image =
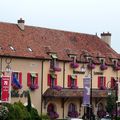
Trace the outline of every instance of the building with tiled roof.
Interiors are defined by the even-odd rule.
[[[48,114],[50,117],[53,113],[55,118],[80,117],[81,117],[90,110],[91,103],[95,116],[100,110],[106,111],[105,107],[106,103],[106,99],[108,95],[108,87],[115,88],[116,79],[120,78],[119,69],[120,69],[119,64],[120,55],[115,51],[111,47],[111,33],[102,33],[100,38],[96,35],[87,34],[64,31],[45,28],[30,26],[25,25],[25,21],[21,19],[15,24],[0,22],[0,59],[1,57],[0,66],[0,70],[3,74],[7,67],[11,67],[12,71],[10,75],[12,84],[11,89],[11,102],[19,101],[19,100],[26,104],[26,96],[25,94],[27,90],[31,90],[30,91],[33,106],[38,110],[40,114]],[[91,93],[87,96],[89,100],[85,102],[85,82],[87,78],[92,81],[92,84],[86,84],[92,89],[89,89]],[[5,71],[4,77],[7,73]]]

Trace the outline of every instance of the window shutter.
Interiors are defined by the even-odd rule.
[[[77,76],[76,74],[75,85],[76,87],[77,85]]]
[[[114,88],[115,86],[115,82],[114,77],[111,77],[111,88]]]
[[[104,86],[106,89],[106,77],[104,77]]]
[[[22,86],[22,72],[19,72],[19,82]]]
[[[48,80],[47,83],[49,87],[51,83],[51,76],[52,75],[48,74]]]
[[[55,82],[55,87],[57,84],[57,73],[56,75]]]
[[[98,87],[100,90],[101,84],[100,86],[101,81],[101,77],[99,75],[98,80]]]
[[[68,75],[68,87],[71,87],[71,75]]]
[[[31,74],[29,73],[27,73],[27,86],[29,87],[31,84]]]
[[[37,87],[38,85],[38,73],[36,73],[36,75],[35,82],[34,82]]]

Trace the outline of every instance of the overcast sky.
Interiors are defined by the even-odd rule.
[[[112,40],[111,44],[113,49],[120,53],[120,25],[120,0],[0,0],[0,21],[3,22],[17,23],[17,20],[22,17],[25,21],[25,24],[35,26],[44,27],[69,31],[92,34],[98,34],[98,36],[103,32],[108,32],[112,33]]]

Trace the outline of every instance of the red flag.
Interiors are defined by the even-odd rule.
[[[9,99],[10,95],[9,97],[10,84],[9,86],[10,82],[10,77],[6,76],[3,76],[2,79],[2,86],[1,93],[2,91],[1,98],[2,102],[9,102]]]

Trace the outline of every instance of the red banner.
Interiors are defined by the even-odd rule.
[[[2,86],[1,93],[2,91],[1,98],[2,102],[9,102],[9,88],[10,84],[9,86],[10,82],[10,77],[4,76],[3,75],[2,79],[1,83],[2,81]]]

